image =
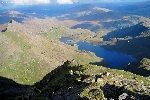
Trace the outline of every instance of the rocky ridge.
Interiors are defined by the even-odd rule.
[[[69,99],[75,100],[79,99],[84,100],[107,100],[105,99],[122,100],[127,99],[131,100],[135,100],[139,99],[142,100],[146,100],[150,99],[150,80],[146,78],[133,74],[129,72],[122,71],[110,69],[101,66],[87,65],[77,65],[72,62],[68,61],[63,64],[63,65],[58,67],[49,73],[40,81],[31,86],[28,86],[20,85],[16,83],[11,81],[8,83],[14,86],[14,88],[8,87],[10,88],[0,87],[4,90],[0,93],[0,96],[3,96],[4,99],[11,99],[9,98],[17,99],[22,98],[35,100],[40,99],[67,100],[71,100]],[[1,83],[7,82],[8,78],[4,81],[0,82]],[[17,88],[16,89],[20,89],[20,91],[15,91],[15,87]],[[13,92],[7,92],[11,90]],[[5,84],[2,85],[5,86]]]

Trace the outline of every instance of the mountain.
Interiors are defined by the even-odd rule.
[[[149,80],[145,78],[128,72],[109,69],[100,66],[86,65],[76,65],[72,62],[66,61],[63,65],[58,67],[46,75],[42,80],[38,82],[33,85],[22,85],[17,83],[10,79],[2,77],[0,77],[0,84],[4,87],[0,87],[0,97],[4,99],[56,99],[68,100],[72,99],[74,100],[79,99],[98,99],[103,100],[111,98],[114,99],[141,99],[146,100],[150,99],[149,92]],[[138,93],[136,92],[139,91]]]
[[[31,98],[32,99],[61,99],[66,98],[67,100],[74,99],[91,99],[100,98],[103,100],[107,98],[111,98],[115,99],[122,98],[126,98],[145,99],[149,99],[149,86],[150,82],[149,78],[139,76],[127,71],[120,70],[103,67],[106,64],[102,64],[104,59],[96,57],[94,53],[82,51],[78,50],[74,45],[70,46],[59,41],[60,36],[71,36],[80,40],[85,40],[92,39],[93,34],[97,34],[88,30],[80,29],[71,29],[60,24],[55,22],[60,21],[56,19],[46,19],[37,19],[27,20],[22,23],[19,23],[13,20],[8,23],[6,31],[0,33],[0,46],[1,50],[0,53],[1,57],[0,61],[1,67],[0,76],[1,74],[0,81],[1,86],[0,89],[0,98],[5,99],[13,99],[20,98],[20,96],[25,99]],[[101,65],[95,65],[97,61]]]
[[[3,76],[3,75],[15,80],[19,82],[19,83],[30,84],[35,82],[39,80],[43,77],[44,73],[48,73],[49,72],[64,62],[69,59],[71,60],[75,58],[77,62],[84,63],[88,63],[92,61],[97,61],[101,60],[94,55],[95,54],[91,54],[83,52],[78,51],[77,48],[69,46],[64,44],[59,41],[59,37],[64,33],[69,33],[65,27],[61,27],[57,26],[58,25],[53,26],[54,21],[48,22],[46,22],[51,20],[38,20],[33,20],[27,21],[23,23],[22,24],[12,20],[8,25],[6,31],[0,33],[0,40],[1,46],[0,44],[1,52],[0,50],[1,60],[0,58],[1,70],[0,75]]]
[[[150,10],[150,2],[148,1],[146,2],[141,2],[137,3],[129,4],[119,7],[119,11],[120,9],[121,11],[126,13],[138,15],[148,17],[150,17],[149,8]]]
[[[108,46],[107,43],[106,43],[105,47],[111,49],[115,49],[119,51],[125,52],[129,54],[133,55],[140,59],[140,60],[144,58],[150,58],[149,52],[150,48],[148,47],[150,47],[149,43],[150,39],[150,28],[148,23],[150,23],[150,20],[147,18],[143,18],[143,17],[139,19],[139,24],[134,25],[129,27],[124,28],[115,30],[116,31],[109,32],[107,35],[103,36],[104,41],[112,41],[108,43]]]
[[[150,20],[148,11],[149,7],[148,2],[137,3],[121,2],[114,3],[112,2],[98,3],[98,0],[90,4],[83,1],[70,5],[53,5],[47,4],[43,5],[24,5],[6,6],[6,8],[0,9],[0,35],[0,99],[5,100],[14,100],[18,99],[37,100],[49,99],[60,100],[104,100],[108,99],[121,100],[150,100],[150,79],[149,75],[150,61],[150,43]],[[136,6],[139,7],[136,12]],[[53,3],[57,2],[54,0]]]
[[[124,38],[128,36],[130,37],[134,37],[133,38],[140,35],[141,33],[149,30],[150,29],[142,24],[144,23],[140,23],[126,28],[116,30],[109,33],[105,36],[104,35],[104,39],[109,40],[107,39],[116,38]]]
[[[65,14],[63,14],[67,16],[63,16],[66,18],[78,20],[88,21],[95,20],[104,20],[108,18],[113,18],[115,19],[120,17],[121,13],[116,12],[111,10],[111,9],[106,8],[108,7],[101,7],[101,3],[100,5],[88,4],[79,4],[81,5],[76,5],[76,6],[71,8],[71,10],[69,9],[70,10],[66,10]]]

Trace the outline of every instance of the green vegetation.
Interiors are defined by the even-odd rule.
[[[0,96],[3,95],[7,97],[13,96],[13,98],[17,98],[21,96],[23,98],[30,97],[34,100],[41,99],[62,99],[66,98],[68,100],[72,99],[98,100],[105,100],[105,98],[110,99],[110,98],[115,99],[121,98],[134,99],[149,100],[150,96],[150,88],[149,90],[150,82],[150,78],[140,76],[126,71],[114,69],[110,69],[102,66],[92,65],[89,63],[97,62],[101,62],[103,59],[96,57],[96,55],[92,53],[88,52],[79,51],[75,46],[71,46],[64,44],[59,41],[59,38],[66,33],[66,29],[62,27],[57,28],[53,28],[46,33],[34,33],[34,30],[27,29],[25,25],[12,22],[7,31],[0,34],[0,65],[1,69],[0,70],[0,74],[1,78],[0,83],[4,84],[4,87],[0,87]],[[140,68],[149,69],[149,59],[145,59],[141,61],[144,67],[140,66]],[[85,39],[88,34],[84,35],[80,34],[82,39]],[[14,87],[10,89],[9,85]],[[82,33],[80,29],[79,31]],[[21,31],[20,33],[19,28]],[[87,37],[90,38],[91,36]]]
[[[24,30],[25,27],[22,28],[21,32],[17,31],[21,26],[20,24],[13,22],[14,23],[10,24],[6,32],[4,32],[0,33],[0,39],[1,37],[0,43],[3,45],[0,45],[1,49],[0,50],[1,57],[0,62],[1,69],[0,71],[0,75],[4,77],[10,78],[21,84],[33,84],[38,81],[42,79],[45,75],[58,66],[63,64],[66,60],[72,60],[74,59],[76,63],[87,64],[91,62],[92,61],[100,61],[100,59],[93,54],[82,52],[77,51],[77,48],[65,45],[63,43],[59,42],[58,38],[64,33],[65,29],[63,28],[55,28],[51,29],[49,33],[42,34],[30,34],[34,32],[30,32],[28,33],[25,28]]]
[[[42,69],[40,64],[38,60],[37,60],[33,57],[31,55],[29,51],[31,48],[31,46],[25,41],[24,40],[22,37],[17,36],[17,34],[12,32],[6,32],[4,34],[9,38],[10,38],[12,43],[13,42],[18,45],[17,46],[21,48],[21,51],[16,54],[10,55],[1,65],[0,75],[3,76],[5,76],[13,79],[20,83],[25,84],[32,84],[40,79],[42,73],[40,72]]]
[[[61,66],[60,66],[53,70],[49,73],[40,81],[31,86],[17,85],[13,84],[17,84],[8,79],[2,78],[0,78],[6,81],[1,81],[8,85],[14,85],[13,91],[12,89],[11,94],[9,88],[3,87],[0,88],[4,90],[0,93],[0,97],[2,95],[6,96],[7,99],[9,99],[9,95],[13,96],[14,99],[19,97],[24,98],[30,97],[32,99],[36,99],[34,100],[41,99],[61,99],[66,98],[66,100],[71,100],[69,99],[77,100],[75,99],[98,100],[103,100],[111,98],[114,99],[123,98],[131,100],[133,99],[138,100],[136,99],[145,100],[149,100],[150,98],[149,91],[150,80],[146,78],[136,75],[133,74],[129,72],[108,69],[101,66],[96,66],[88,64],[86,65],[78,65],[72,62],[68,61],[67,61]],[[15,91],[19,86],[20,91]],[[129,78],[127,77],[130,76]]]
[[[129,70],[130,71],[143,76],[146,77],[150,77],[150,59],[144,58],[140,61],[138,61],[140,62],[133,66],[135,67],[132,68],[130,67],[128,68]]]
[[[133,74],[129,72],[108,69],[101,66],[87,65],[77,65],[71,62],[67,61],[61,66],[57,68],[50,73],[45,76],[42,80],[34,85],[34,91],[38,91],[38,97],[42,98],[45,93],[48,93],[50,97],[55,98],[68,98],[77,99],[98,100],[104,100],[105,98],[109,98],[118,99],[120,95],[124,94],[122,93],[127,93],[129,99],[134,99],[132,98],[139,99],[145,99],[149,98],[149,90],[148,88],[150,84],[150,80],[146,78],[136,75]]]
[[[59,39],[64,32],[64,29],[61,27],[57,27],[59,28],[54,28],[49,31],[50,32],[45,33],[41,33],[41,35],[43,35],[49,39],[54,39],[52,40]]]
[[[13,32],[5,32],[4,34],[14,42],[20,47],[22,47],[20,48],[24,51],[26,51],[32,47],[18,34]]]

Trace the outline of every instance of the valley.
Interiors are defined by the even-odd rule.
[[[97,3],[98,1],[95,3],[89,3],[57,4],[51,5],[47,4],[39,5],[13,5],[15,6],[5,5],[4,8],[0,6],[1,10],[0,15],[0,99],[5,100],[25,100],[50,100],[91,100],[149,100],[150,98],[150,43],[150,16],[148,11],[150,3],[149,2],[127,3]],[[142,9],[135,9],[136,6]]]

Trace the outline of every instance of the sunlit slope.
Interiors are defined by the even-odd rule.
[[[59,28],[57,29],[55,28],[53,32],[53,29],[45,34],[45,32],[41,32],[38,27],[36,30],[28,25],[28,28],[25,24],[21,24],[13,21],[11,24],[10,22],[7,28],[7,31],[5,32],[0,33],[0,67],[1,67],[0,71],[0,75],[3,76],[10,78],[20,83],[26,84],[30,84],[34,83],[38,81],[49,72],[58,66],[63,64],[66,60],[73,60],[77,63],[79,63],[83,64],[93,62],[99,61],[101,60],[94,55],[95,54],[90,54],[86,52],[79,52],[76,47],[68,46],[58,41],[58,37],[62,36],[61,35],[61,31],[64,31]]]

